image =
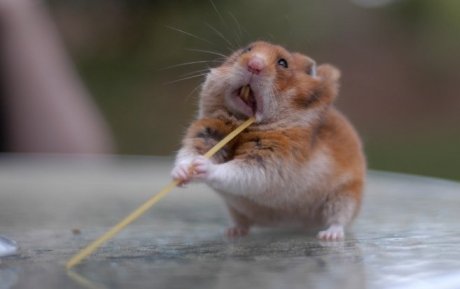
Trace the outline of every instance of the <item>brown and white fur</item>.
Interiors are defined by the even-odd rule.
[[[332,106],[337,95],[340,72],[332,65],[324,64],[317,67],[313,59],[298,53],[291,53],[283,47],[264,42],[256,42],[235,52],[219,67],[211,69],[202,88],[197,119],[190,126],[183,141],[183,145],[178,153],[172,174],[173,178],[182,182],[197,181],[205,182],[222,196],[227,205],[234,224],[226,233],[232,237],[246,235],[252,226],[300,225],[305,228],[322,228],[317,237],[324,240],[339,240],[344,238],[344,228],[351,223],[360,208],[366,165],[359,137],[347,119]],[[250,116],[255,116],[257,121],[210,160],[202,156],[206,151]],[[250,101],[244,101],[240,95],[241,87],[249,84],[251,91]],[[193,173],[189,173],[191,166],[195,167]]]

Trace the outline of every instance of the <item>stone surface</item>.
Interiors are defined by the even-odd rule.
[[[370,172],[364,205],[361,213],[344,242],[319,242],[313,232],[306,232],[266,229],[255,229],[248,238],[231,241],[224,238],[223,233],[228,221],[223,202],[206,186],[193,184],[184,189],[176,189],[145,215],[75,268],[69,277],[63,267],[68,258],[130,213],[169,181],[170,159],[152,158],[132,158],[75,160],[62,158],[9,156],[0,158],[0,234],[16,240],[20,248],[18,255],[0,258],[0,289],[21,288],[354,288],[460,288],[460,183],[406,175]]]

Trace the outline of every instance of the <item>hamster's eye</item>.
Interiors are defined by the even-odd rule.
[[[245,48],[244,48],[242,52],[243,53],[244,53],[248,52],[252,50],[252,48],[253,47],[249,46]]]
[[[288,62],[283,58],[282,58],[278,60],[277,64],[285,68],[288,68]]]

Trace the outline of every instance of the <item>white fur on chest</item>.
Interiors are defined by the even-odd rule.
[[[278,209],[290,211],[308,210],[318,206],[322,201],[330,192],[334,186],[330,181],[331,171],[333,167],[333,161],[325,149],[315,152],[308,162],[299,168],[293,161],[281,161],[277,164],[277,168],[272,168],[270,175],[267,177],[268,172],[256,167],[250,168],[248,167],[234,168],[239,170],[238,174],[242,176],[241,180],[234,179],[235,182],[242,181],[240,188],[235,188],[239,184],[233,183],[229,189],[231,193],[227,193],[225,187],[219,187],[218,191],[225,195],[229,195],[226,201],[233,202],[238,202],[239,198],[235,198],[234,189],[246,190],[237,194],[261,206],[273,209]],[[226,172],[230,175],[234,176],[236,172]],[[221,176],[225,178],[225,174]]]

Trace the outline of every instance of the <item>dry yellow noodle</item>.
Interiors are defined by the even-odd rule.
[[[77,253],[66,263],[66,268],[70,269],[79,263],[85,258],[91,254],[107,241],[111,239],[128,225],[137,219],[179,184],[179,181],[173,180],[158,193],[149,199],[124,219],[104,234]],[[215,153],[221,149],[230,141],[255,121],[256,120],[252,117],[243,123],[208,151],[204,156],[208,158],[212,157]],[[246,90],[246,93],[250,91]]]
[[[85,277],[72,270],[67,270],[67,276],[75,282],[81,286],[85,288],[92,289],[106,289],[108,288],[104,286],[91,281]]]

